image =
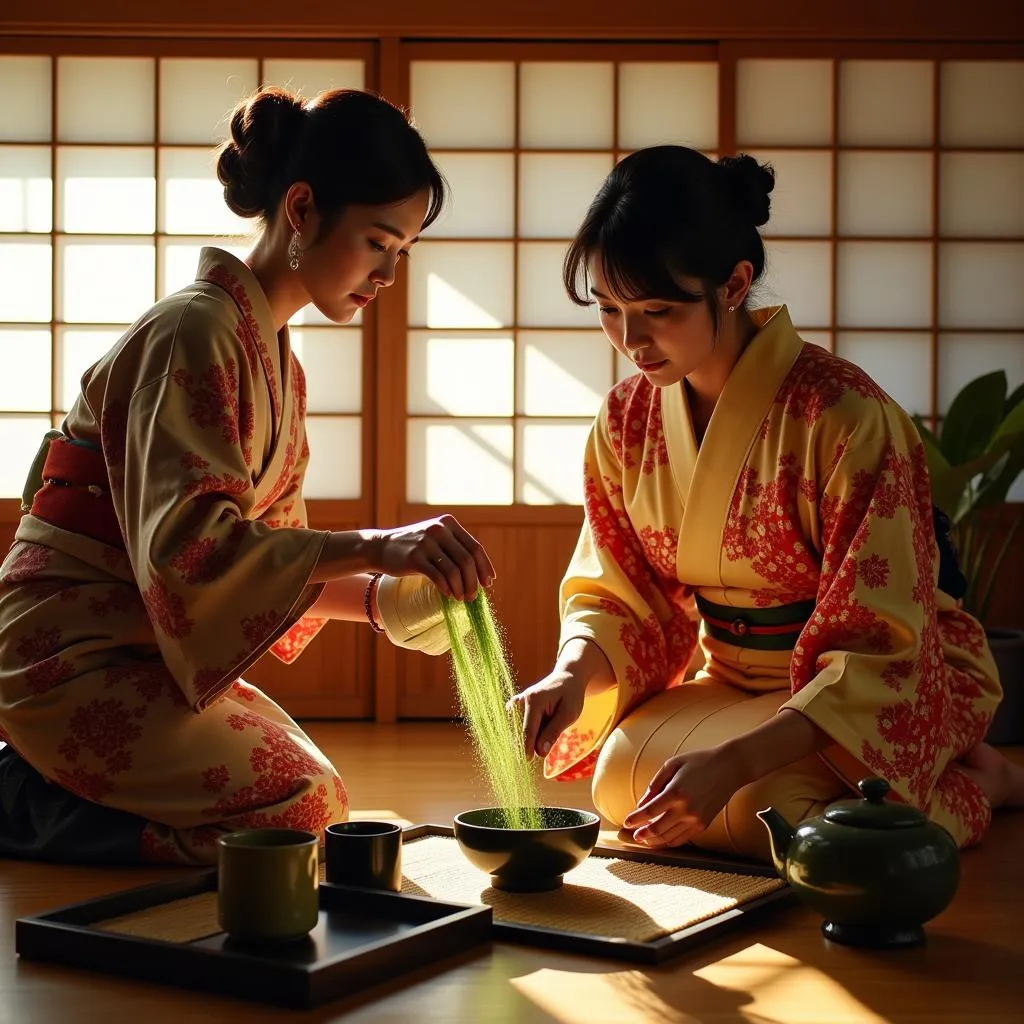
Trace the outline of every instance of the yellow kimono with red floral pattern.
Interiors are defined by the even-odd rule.
[[[330,763],[280,707],[239,676],[268,650],[287,662],[295,659],[324,623],[305,615],[323,588],[307,584],[328,534],[308,529],[301,487],[309,452],[305,435],[305,385],[301,368],[290,349],[287,327],[277,334],[266,298],[248,266],[223,251],[203,249],[196,282],[148,311],[83,378],[81,395],[63,423],[62,434],[101,450],[106,476],[94,500],[111,502],[121,543],[105,543],[67,521],[57,523],[27,513],[0,572],[0,736],[45,777],[79,796],[145,817],[142,855],[161,860],[211,861],[221,831],[269,825],[321,829],[348,813],[344,787]]]
[[[784,308],[754,311],[759,330],[734,368],[698,447],[682,383],[658,390],[642,376],[630,377],[610,392],[588,438],[585,467],[585,524],[561,588],[561,640],[584,637],[599,645],[614,669],[617,686],[587,699],[583,715],[546,756],[545,774],[565,780],[589,776],[607,735],[639,704],[668,687],[681,684],[699,641],[706,665],[700,674],[754,693],[788,687],[792,695],[783,706],[801,711],[835,741],[824,758],[848,782],[870,773],[885,777],[897,797],[927,812],[965,845],[981,838],[991,817],[987,799],[955,761],[983,736],[1000,697],[997,672],[980,625],[937,587],[938,559],[924,450],[910,418],[859,368],[799,339]],[[761,609],[813,600],[815,608],[790,651],[766,651],[731,645],[700,627],[693,600],[697,595],[720,606]]]

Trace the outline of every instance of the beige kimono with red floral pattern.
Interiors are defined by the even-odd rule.
[[[566,780],[590,776],[604,740],[633,708],[667,687],[681,684],[698,642],[695,593],[718,605],[763,608],[811,600],[817,605],[791,651],[761,651],[727,644],[699,630],[707,677],[754,692],[790,688],[786,706],[804,713],[836,742],[823,756],[847,782],[871,773],[884,777],[899,798],[925,811],[964,845],[981,839],[991,812],[982,791],[953,762],[983,736],[1000,697],[997,673],[981,626],[937,588],[938,559],[924,450],[911,420],[860,369],[799,338],[784,307],[754,312],[760,329],[731,374],[698,450],[682,384],[658,390],[638,375],[611,391],[589,437],[585,468],[585,525],[561,588],[562,644],[576,637],[597,642],[614,669],[618,686],[587,701],[583,715],[547,755],[545,774]]]
[[[268,650],[291,663],[324,623],[304,615],[321,591],[308,583],[327,535],[307,528],[301,489],[308,452],[304,428],[305,388],[302,371],[290,348],[287,328],[275,333],[268,303],[250,269],[226,252],[204,248],[195,284],[153,306],[83,378],[82,393],[62,425],[64,435],[102,447],[110,496],[123,544],[118,548],[28,514],[0,571],[0,735],[46,778],[87,799],[144,816],[143,856],[190,862],[215,860],[218,833],[270,824],[319,830],[348,813],[345,791],[333,766],[277,704],[238,677]]]

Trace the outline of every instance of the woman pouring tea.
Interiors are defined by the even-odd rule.
[[[544,756],[546,776],[566,780],[591,776],[597,809],[651,848],[691,843],[712,850],[767,860],[769,837],[754,812],[772,805],[793,823],[818,813],[869,774],[883,777],[896,798],[925,811],[963,846],[980,841],[998,805],[1024,805],[1024,772],[981,741],[1002,693],[983,628],[937,585],[940,562],[924,450],[911,419],[860,369],[799,338],[786,308],[751,308],[750,293],[766,267],[760,227],[768,221],[774,172],[747,155],[715,161],[685,147],[666,146],[635,152],[611,171],[565,257],[564,283],[576,304],[596,304],[607,338],[639,371],[612,389],[593,425],[585,453],[585,523],[560,590],[561,644],[552,673],[519,694],[527,752]],[[704,665],[688,679],[698,644]]]
[[[480,544],[450,516],[389,530],[322,531],[308,528],[302,486],[308,458],[303,370],[290,349],[287,322],[310,303],[333,323],[346,323],[395,280],[397,266],[442,208],[446,185],[404,113],[371,93],[336,90],[307,103],[284,91],[267,89],[238,105],[216,167],[230,210],[263,223],[255,246],[243,262],[216,248],[203,249],[194,283],[154,305],[87,374],[60,431],[47,437],[26,484],[24,516],[0,573],[0,741],[0,855],[63,861],[212,862],[223,833],[268,825],[321,832],[328,823],[347,818],[347,793],[331,762],[280,707],[240,677],[266,651],[292,663],[329,619],[367,621],[397,644],[436,655],[447,649],[440,594],[466,600],[494,571]]]

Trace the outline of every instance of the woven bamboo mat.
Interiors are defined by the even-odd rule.
[[[141,938],[159,940],[175,943],[188,943],[220,933],[216,892],[206,892],[196,895],[96,923],[93,927],[99,930]]]
[[[638,942],[653,941],[780,889],[783,883],[777,878],[728,873],[687,866],[670,866],[593,856],[567,875],[562,889],[547,893],[525,894],[508,893],[491,888],[488,877],[466,861],[454,839],[442,836],[429,836],[407,842],[403,849],[403,893],[458,903],[490,905],[497,921]],[[94,927],[104,931],[177,943],[196,941],[218,933],[216,892],[208,892],[98,923]]]
[[[777,878],[728,873],[684,866],[668,866],[603,857],[591,857],[565,876],[563,887],[552,892],[531,894],[507,893],[490,887],[488,877],[465,860],[454,838],[430,836],[406,844],[403,850],[403,892],[454,902],[491,905],[496,920],[562,931],[648,943],[780,889],[784,883]]]

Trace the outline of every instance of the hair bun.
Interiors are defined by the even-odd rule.
[[[775,173],[770,164],[760,164],[749,154],[741,154],[737,156],[721,158],[718,163],[736,200],[747,217],[755,226],[760,227],[768,222],[770,215],[770,196],[775,184]]]
[[[217,175],[224,188],[225,202],[232,211],[240,217],[271,216],[277,182],[283,175],[306,116],[303,101],[297,96],[279,88],[265,88],[237,105],[230,119],[230,138],[221,147],[217,164]]]

